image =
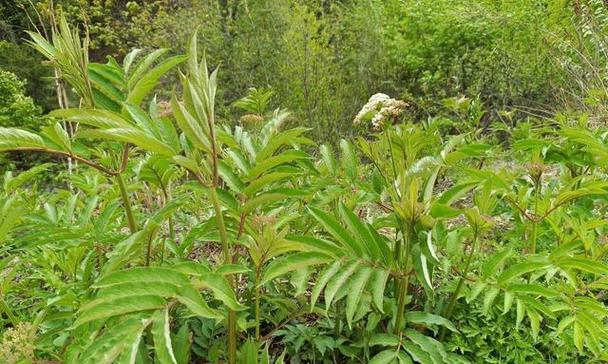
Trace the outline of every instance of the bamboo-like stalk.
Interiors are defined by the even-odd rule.
[[[535,254],[536,252],[537,238],[538,220],[538,207],[539,203],[540,185],[540,180],[535,183],[534,194],[535,192],[534,201],[534,220],[532,220],[531,233],[529,238],[529,242],[528,253],[531,254]]]
[[[410,261],[409,257],[411,248],[415,233],[412,225],[408,225],[406,229],[408,231],[402,231],[402,236],[404,253],[400,255],[398,261],[397,259],[398,264],[403,266],[404,275],[395,281],[396,286],[397,308],[397,316],[395,322],[394,333],[399,335],[402,331],[401,327],[404,315],[405,303],[409,286],[409,281]]]
[[[209,188],[209,193],[214,209],[224,257],[224,263],[228,264],[232,263],[231,251],[229,243],[223,215],[220,202],[217,193],[216,189],[219,185],[219,171],[218,167],[219,163],[217,142],[215,132],[215,124],[213,112],[210,112],[207,119],[209,130],[211,147],[212,177],[212,182]],[[228,329],[227,333],[228,343],[228,362],[232,364],[236,363],[237,343],[236,312],[230,309],[228,311]],[[234,283],[231,279],[231,284],[234,289]],[[212,106],[208,109],[212,110]]]

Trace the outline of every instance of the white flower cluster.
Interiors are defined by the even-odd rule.
[[[375,130],[379,130],[387,119],[388,120],[392,121],[398,118],[404,111],[408,105],[407,103],[401,100],[394,99],[385,94],[377,93],[370,97],[367,103],[362,108],[353,120],[353,124],[357,125],[365,122],[369,120]]]

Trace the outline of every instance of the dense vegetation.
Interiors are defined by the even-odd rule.
[[[309,1],[28,1],[15,0],[0,6],[0,147],[3,172],[0,201],[0,363],[143,364],[236,363],[608,363],[608,219],[608,151],[605,121],[608,6],[602,1],[387,0]]]

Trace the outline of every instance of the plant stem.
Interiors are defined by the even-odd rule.
[[[412,241],[413,241],[415,232],[412,224],[408,224],[407,229],[407,234],[403,234],[406,231],[402,231],[403,249],[405,250],[405,254],[400,253],[397,262],[398,265],[403,265],[404,276],[395,281],[396,286],[397,308],[397,316],[395,322],[394,333],[399,335],[402,331],[401,327],[403,319],[405,307],[405,302],[409,286],[409,254]]]
[[[471,243],[471,247],[466,261],[465,266],[456,288],[450,300],[445,312],[444,317],[449,320],[452,313],[465,279],[468,274],[470,267],[471,261],[477,244],[478,236],[478,232],[475,228],[473,238]],[[445,328],[441,328],[441,340],[443,340],[445,333]]]
[[[121,173],[116,173],[115,177],[120,190],[121,195],[123,202],[123,206],[125,210],[130,231],[133,233],[137,232],[138,229],[135,221],[130,202],[126,186],[123,178]]]
[[[153,236],[151,233],[150,236],[148,238],[146,253],[145,266],[149,266],[150,264],[152,252],[152,246]]]
[[[538,217],[538,204],[539,196],[540,182],[535,184],[535,197],[534,216],[535,220],[532,220],[532,226],[529,245],[528,253],[535,254],[536,249],[537,237],[537,229],[538,221],[536,220]]]
[[[259,341],[260,335],[260,291],[259,282],[261,266],[260,268],[259,266],[257,270],[256,268],[256,273],[254,285],[255,299],[255,303],[254,310],[256,326],[255,329],[255,337],[257,341]]]
[[[228,242],[228,238],[220,202],[216,190],[215,183],[209,189],[209,195],[214,208],[215,215],[223,251],[225,264],[229,264],[231,260],[230,248]],[[229,363],[236,363],[236,312],[230,309],[228,312],[228,359]]]

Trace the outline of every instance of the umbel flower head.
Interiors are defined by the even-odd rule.
[[[15,327],[7,329],[2,336],[2,342],[0,348],[0,362],[4,364],[14,364],[32,361],[34,352],[33,337],[32,338],[33,326],[29,323],[24,322],[22,323],[18,323]]]
[[[386,122],[392,122],[398,119],[409,105],[405,101],[392,98],[385,94],[381,93],[377,93],[370,97],[367,103],[362,108],[353,120],[353,124],[357,125],[370,122],[374,130],[380,130]]]

